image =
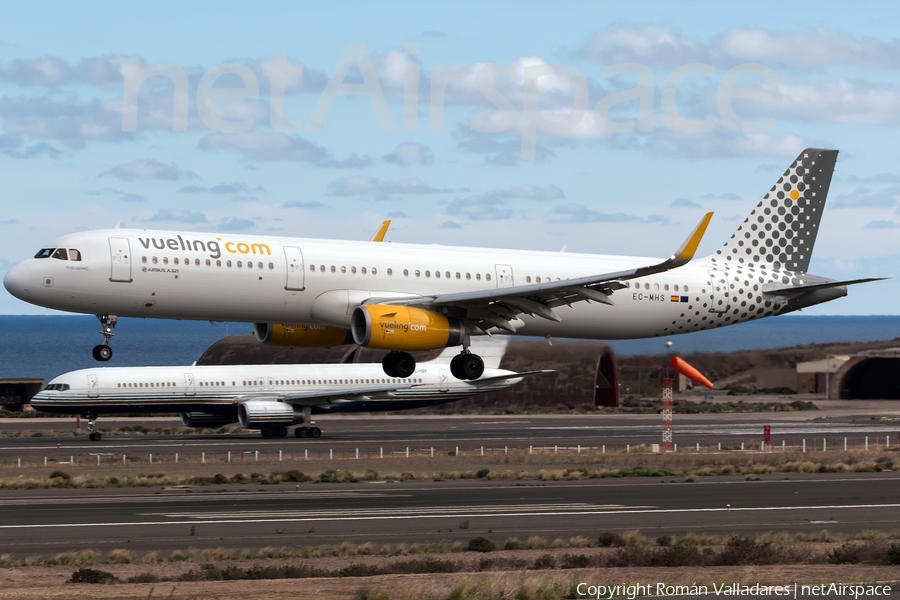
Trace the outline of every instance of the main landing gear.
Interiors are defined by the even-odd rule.
[[[400,378],[406,378],[411,376],[415,370],[416,362],[412,355],[406,352],[391,351],[383,358],[383,370],[389,377]]]
[[[451,374],[456,378],[462,380],[474,380],[480,378],[484,371],[484,362],[478,355],[467,352],[463,352],[452,359],[450,365]]]
[[[311,420],[311,407],[304,405],[303,410],[302,426],[295,428],[294,432],[295,438],[320,438],[322,434],[322,430],[315,425],[315,421]]]
[[[452,359],[450,365],[451,372],[454,377],[461,380],[471,380],[478,379],[484,373],[484,362],[478,355],[464,351]],[[408,352],[393,351],[384,356],[383,363],[383,370],[389,377],[406,378],[412,375],[416,367],[416,361]]]
[[[102,438],[102,437],[97,428],[96,423],[98,416],[96,413],[90,413],[84,416],[88,421],[88,429],[89,437],[90,441],[95,442],[99,442]]]
[[[104,343],[100,345],[95,346],[92,351],[92,355],[95,360],[103,362],[110,360],[112,356],[113,352],[109,344],[110,339],[114,335],[113,330],[117,322],[117,315],[96,315],[100,321],[102,328],[100,332],[104,339]]]
[[[265,438],[282,437],[280,438],[287,437],[288,433],[287,427],[281,426],[279,427],[271,428],[267,428],[261,429],[261,436]]]

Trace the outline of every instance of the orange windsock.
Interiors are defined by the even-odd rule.
[[[672,357],[671,365],[674,370],[695,382],[709,388],[713,388],[713,384],[697,370],[683,360],[676,356]]]

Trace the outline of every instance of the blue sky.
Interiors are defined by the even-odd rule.
[[[825,4],[816,2],[456,3],[450,9],[422,3],[344,3],[335,8],[284,3],[260,7],[239,3],[35,3],[6,4],[0,28],[0,271],[29,256],[53,238],[72,231],[113,226],[240,232],[250,234],[367,239],[385,217],[395,220],[388,237],[394,241],[524,248],[654,256],[668,256],[707,209],[717,212],[700,252],[710,253],[723,243],[799,152],[807,146],[838,148],[841,152],[811,267],[812,272],[838,279],[885,275],[896,279],[852,288],[849,297],[808,311],[817,314],[897,314],[900,291],[900,155],[896,142],[900,120],[900,9],[892,3]],[[138,94],[136,131],[123,127],[126,73],[163,64],[185,76],[188,110],[185,130],[173,130],[173,84],[163,76],[146,79]],[[229,132],[197,113],[198,90],[204,75],[220,66],[229,73],[211,81],[216,88],[244,87],[240,69],[259,85],[258,94],[208,101],[219,124],[253,119],[244,131]],[[290,133],[273,126],[271,71],[278,55],[304,75],[285,78],[284,117],[301,125]],[[367,95],[329,95],[327,83],[350,55],[370,62],[378,93],[356,59],[343,82],[366,87]],[[750,64],[733,86],[767,92],[767,96],[731,101],[738,125],[728,121],[718,101],[725,77]],[[0,292],[0,314],[44,312],[7,295]],[[631,90],[651,104],[641,117],[638,98],[597,107]],[[319,129],[311,126],[326,97],[334,99]],[[493,103],[479,86],[479,76],[501,99]],[[686,73],[670,98],[665,90],[678,73]],[[706,131],[687,133],[683,124],[701,124]],[[632,131],[612,131],[608,125],[632,124]],[[435,82],[454,68],[443,89]],[[623,75],[608,72],[625,63]]]

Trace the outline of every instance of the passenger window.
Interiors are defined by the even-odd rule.
[[[684,292],[688,292],[688,286],[686,285],[684,285],[684,289],[683,290]]]
[[[205,261],[205,265],[208,267],[211,266],[211,261],[210,259],[206,259]]]
[[[146,256],[142,256],[141,262],[143,263],[147,263],[147,258]]]
[[[180,264],[179,263],[179,260],[176,256],[173,260],[173,264],[176,265]]]
[[[200,259],[195,259],[195,266],[200,266],[200,263],[201,265]]]
[[[336,268],[333,264],[330,268],[331,272],[334,273],[336,272]]]
[[[36,258],[46,258],[50,257],[55,249],[51,248],[46,248],[48,249],[42,249],[33,257]]]
[[[431,274],[430,270],[426,270],[425,272],[425,276],[426,278],[430,278]]]
[[[451,275],[450,272],[445,272],[445,277],[448,279],[450,279]],[[457,276],[458,278],[458,273]]]
[[[322,272],[324,273],[326,269],[325,270],[325,265],[320,265],[320,272]]]
[[[367,272],[365,267],[362,267],[361,270],[361,274],[366,274],[366,272]]]
[[[409,274],[408,268],[403,270],[403,275],[406,276],[410,275]]]
[[[158,262],[158,258],[155,256],[153,256],[151,261],[153,264],[157,264]]]
[[[310,271],[315,273],[316,269],[315,265],[310,265]]]
[[[471,274],[467,272],[466,275],[466,279],[469,280],[471,279]]]
[[[371,267],[371,274],[373,275],[377,275],[377,268],[373,267],[372,269]]]
[[[489,281],[491,280],[491,276],[490,274],[486,274],[485,277],[486,280]]]
[[[168,264],[168,257],[163,257],[163,264]]]
[[[679,291],[679,286],[678,284],[674,284],[674,291]]]
[[[660,284],[656,283],[654,285],[654,290],[657,291],[659,290],[659,285]]]
[[[69,249],[69,259],[72,261],[80,262],[82,260],[80,251],[76,249]]]
[[[441,276],[441,272],[440,271],[436,271],[435,273],[435,277],[438,278],[442,277]],[[427,275],[427,272],[426,273]]]
[[[222,264],[221,260],[216,260],[216,266],[221,268]]]
[[[664,290],[668,291],[669,289],[669,284],[665,284],[664,286]]]
[[[242,261],[237,261],[236,263],[236,267],[239,268],[243,267],[242,266]]]
[[[531,276],[526,276],[526,283],[531,283],[532,279]]]
[[[345,266],[341,266],[340,271],[341,269],[341,273],[346,273],[346,268]]]
[[[415,270],[415,275],[416,277],[420,277],[420,272],[419,270]]]
[[[227,260],[226,263],[226,267],[231,268],[232,266],[232,262],[231,260]]]
[[[387,274],[388,276],[392,276],[392,269],[390,268],[387,269]]]
[[[476,273],[476,280],[481,280],[481,275],[480,273]]]
[[[356,274],[357,270],[358,269],[354,266],[351,266],[351,270],[350,268],[351,274]]]
[[[257,267],[259,269],[263,269],[263,264],[262,262],[258,262]]]
[[[53,253],[52,257],[61,260],[68,260],[68,256],[66,248],[59,248]]]
[[[270,262],[268,265],[269,270],[273,270],[274,268],[274,264]]]
[[[458,272],[455,273],[456,279],[461,279],[461,274]]]
[[[252,269],[253,268],[253,264],[252,261],[248,261],[247,266],[248,269]]]

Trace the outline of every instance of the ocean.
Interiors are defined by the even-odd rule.
[[[821,316],[787,315],[708,331],[672,336],[674,353],[758,350],[814,343],[875,341],[900,338],[900,316]],[[71,315],[23,316],[0,315],[0,377],[39,377],[48,381],[59,374],[72,370],[98,366],[91,356],[91,348],[102,341],[99,322],[94,316]],[[198,359],[206,348],[218,340],[231,335],[252,333],[252,326],[245,323],[220,323],[214,326],[207,322],[121,318],[111,342],[115,356],[104,366],[189,365]],[[622,355],[657,354],[665,352],[664,338],[610,342],[615,353]]]

